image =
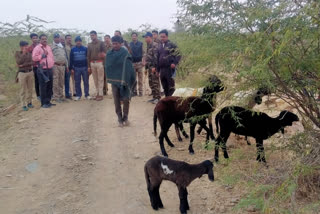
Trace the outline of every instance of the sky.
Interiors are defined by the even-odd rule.
[[[49,25],[49,27],[58,28],[75,28],[89,31],[94,30],[108,34],[112,34],[116,30],[126,31],[129,28],[138,29],[141,24],[145,24],[147,23],[159,29],[165,28],[172,29],[175,15],[177,11],[176,0],[104,0],[90,0],[86,1],[64,0],[47,1],[31,0],[10,0],[2,2],[0,9],[0,21],[12,23],[25,19],[28,14],[48,21],[55,21],[55,23]]]

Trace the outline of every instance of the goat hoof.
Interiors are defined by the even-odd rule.
[[[187,140],[189,137],[186,133],[184,136]]]
[[[180,142],[182,142],[183,141],[181,137],[179,137],[178,140]]]
[[[168,157],[168,154],[166,153],[163,154],[164,157]]]

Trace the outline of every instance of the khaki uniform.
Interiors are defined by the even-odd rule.
[[[103,94],[106,95],[108,91],[108,85],[106,81],[106,71],[104,74],[104,81]],[[106,49],[106,55],[107,53],[107,52],[112,50],[113,46],[112,48],[112,43],[109,44],[105,43]],[[105,66],[105,63],[104,63],[103,62],[103,66]],[[104,61],[105,62],[105,59]]]
[[[33,62],[31,53],[27,52],[29,53],[24,54],[20,51],[17,51],[15,55],[16,62],[19,67],[18,76],[19,82],[21,87],[20,92],[20,97],[22,105],[23,106],[28,106],[26,105],[32,103],[32,96],[33,90],[34,74],[32,68]]]
[[[104,59],[99,57],[99,53],[106,53],[106,47],[103,41],[96,41],[98,42],[93,42],[89,43],[88,48],[88,65],[90,66],[92,73],[96,90],[96,96],[103,96],[104,76]]]
[[[146,67],[145,67],[148,72],[149,85],[151,89],[153,98],[155,99],[159,99],[161,98],[160,89],[160,82],[159,78],[156,72],[158,71],[152,72],[152,68],[157,68],[157,64],[158,48],[158,44],[155,42],[150,43],[152,44],[147,44],[146,55],[145,54]]]
[[[55,43],[53,43],[52,48],[52,50],[54,58],[53,77],[53,99],[56,100],[63,99],[64,95],[63,91],[64,87],[65,79],[65,71],[67,67],[68,69],[68,62],[65,49],[61,46]]]
[[[76,93],[75,84],[74,74],[71,74],[72,84],[72,93],[71,93],[71,88],[70,86],[70,91],[69,93],[72,97],[72,94],[77,94]],[[68,62],[70,62],[70,57],[71,49],[75,46],[73,45],[69,46],[69,44],[68,46],[66,43],[65,48],[67,55]],[[71,72],[70,70],[69,72]]]

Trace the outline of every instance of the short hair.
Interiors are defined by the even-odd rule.
[[[66,36],[65,34],[65,39],[68,37],[73,37],[69,34],[67,34]]]
[[[153,30],[152,33],[154,33],[159,34],[157,30]]]
[[[20,41],[19,43],[20,47],[23,47],[28,45],[28,42],[24,41]]]
[[[131,36],[135,35],[138,36],[138,33],[134,32],[133,33],[132,31]]]
[[[161,30],[159,34],[163,34],[163,33],[167,35],[165,36],[168,36],[168,32],[165,28],[164,30]]]
[[[34,36],[38,36],[37,37],[39,36],[35,33],[31,33],[30,36],[31,40]]]
[[[97,32],[93,30],[90,32],[90,35],[93,34],[97,35]]]
[[[108,35],[103,36],[106,37],[111,38],[110,35],[106,34]]]
[[[121,35],[122,35],[121,31],[119,30],[114,31],[117,32]]]
[[[48,36],[46,34],[42,34],[39,36],[39,40],[40,39],[45,36],[46,37]]]
[[[122,37],[117,35],[118,36],[113,36],[112,38],[112,42],[124,43],[123,42],[123,38]]]

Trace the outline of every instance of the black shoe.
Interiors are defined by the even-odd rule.
[[[76,94],[73,94],[73,97],[76,97]]]
[[[44,108],[51,108],[51,105],[47,104],[45,104],[40,107]]]
[[[52,106],[56,106],[56,104],[51,103],[47,104],[51,107]]]
[[[72,100],[71,96],[66,96],[66,99],[68,99]]]
[[[146,102],[152,103],[154,103],[152,102],[156,99],[154,98],[149,100]]]

